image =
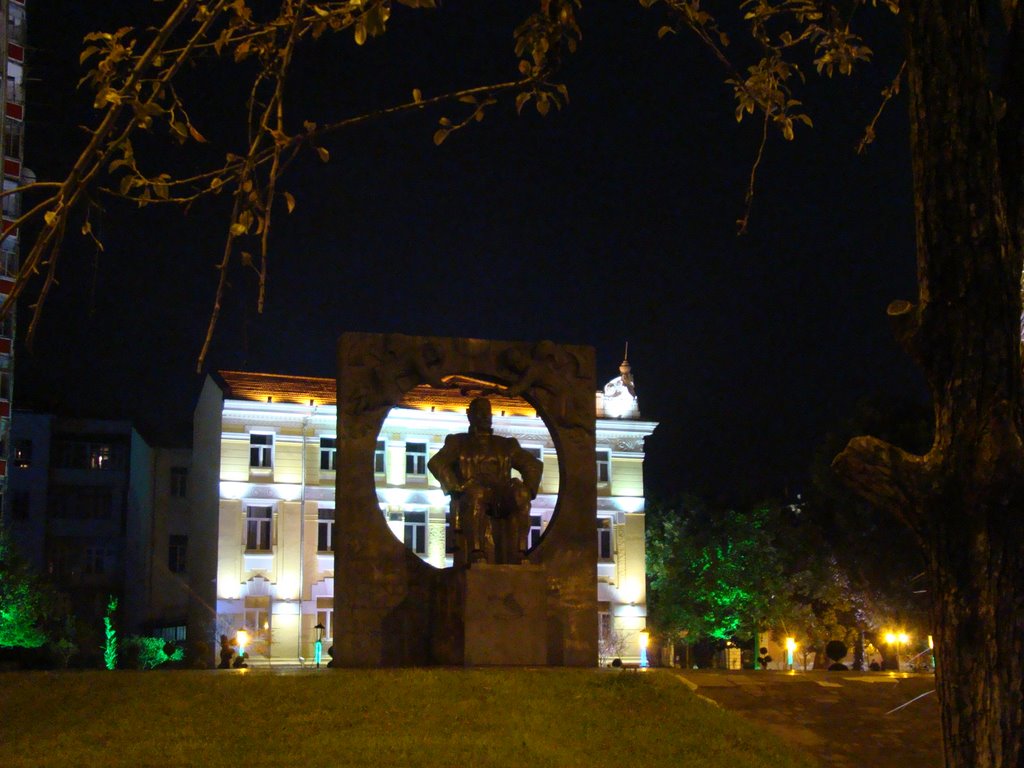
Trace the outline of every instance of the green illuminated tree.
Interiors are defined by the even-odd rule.
[[[48,593],[26,563],[17,553],[12,545],[7,531],[0,526],[0,647],[38,648],[48,641],[48,634],[45,629],[48,600]]]
[[[118,648],[117,632],[113,620],[115,614],[118,606],[118,600],[115,596],[110,596],[106,611],[104,618],[104,632],[105,636],[104,653],[104,664],[109,671],[117,668]]]
[[[726,640],[736,637],[749,638],[785,613],[786,587],[780,558],[771,533],[772,510],[764,506],[746,514],[730,511],[717,514],[698,509],[675,514],[662,512],[650,515],[647,533],[647,570],[650,581],[650,608],[652,623],[665,636],[692,642],[705,637]]]

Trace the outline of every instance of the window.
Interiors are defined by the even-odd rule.
[[[110,551],[103,547],[86,547],[83,570],[85,574],[102,575],[107,572],[107,557]]]
[[[19,439],[15,447],[14,458],[14,465],[19,468],[29,468],[32,458],[32,441],[29,439]]]
[[[11,399],[12,381],[12,375],[10,370],[6,369],[0,369],[0,399]]]
[[[596,450],[597,476],[597,483],[605,483],[609,482],[610,472],[610,452],[607,450]]]
[[[168,562],[169,570],[173,573],[186,573],[186,558],[188,537],[185,535],[170,535],[169,539]]]
[[[334,552],[333,537],[333,530],[334,526],[335,510],[330,508],[320,508],[318,512],[318,526],[317,549],[320,552]]]
[[[89,449],[89,469],[108,469],[112,468],[112,457],[111,446],[107,444],[90,444]]]
[[[274,438],[273,434],[259,433],[250,434],[250,468],[272,468],[273,464],[273,442]]]
[[[427,530],[426,515],[426,511],[406,511],[404,518],[404,542],[415,554],[426,554],[426,536]]]
[[[48,544],[47,561],[47,573],[59,581],[68,580],[72,571],[73,554],[70,541],[66,539],[57,539],[53,544]]]
[[[185,498],[187,494],[188,467],[170,467],[170,492],[172,497],[179,498]]]
[[[20,194],[7,194],[2,199],[2,209],[3,215],[11,219],[17,219],[20,214],[21,208]],[[3,182],[3,189],[6,193],[17,189],[19,183],[5,179]]]
[[[113,470],[124,468],[125,446],[99,440],[95,441],[70,439],[56,439],[51,453],[52,464],[55,468],[66,469]]]
[[[336,445],[337,441],[335,437],[321,437],[320,442],[320,469],[324,471],[336,471]]]
[[[532,550],[539,542],[542,531],[542,516],[530,514],[530,524],[528,544],[528,548]]]
[[[16,249],[10,237],[0,243],[0,275],[9,276],[16,276],[18,269],[18,257]]]
[[[12,492],[11,499],[11,510],[13,519],[18,520],[28,520],[30,511],[30,492],[22,489],[17,489]]]
[[[265,605],[257,606],[246,605],[244,609],[244,622],[243,626],[249,630],[250,636],[250,647],[253,642],[262,637],[266,637],[265,632],[269,632],[270,626],[270,619],[269,604]]]
[[[112,515],[113,499],[112,488],[104,486],[84,486],[54,485],[51,489],[47,499],[49,516],[53,518],[88,520],[110,519]]]
[[[23,141],[24,131],[23,124],[16,121],[10,120],[5,122],[4,129],[4,153],[9,156],[15,158],[21,158],[23,155]]]
[[[426,473],[427,447],[426,443],[418,442],[406,442],[406,476],[423,477]]]
[[[602,560],[608,560],[612,558],[612,533],[611,520],[607,518],[598,518],[598,557]]]
[[[375,474],[381,474],[385,473],[386,465],[386,446],[385,441],[379,439],[376,443],[374,457],[374,470]]]
[[[183,642],[186,638],[186,625],[177,625],[175,626],[170,626],[157,628],[153,630],[153,636],[161,638],[166,642]]]
[[[13,338],[14,334],[14,319],[13,314],[9,314],[0,319],[0,336],[9,338]]]
[[[609,643],[611,641],[613,632],[612,617],[609,612],[599,612],[599,642],[603,644]]]
[[[78,489],[78,517],[82,519],[110,519],[112,515],[112,507],[113,503],[112,490],[108,487],[83,487]]]
[[[246,549],[250,551],[269,551],[271,547],[271,534],[272,508],[268,506],[246,506]]]

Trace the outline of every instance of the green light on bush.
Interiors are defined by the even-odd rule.
[[[48,639],[41,626],[43,621],[44,601],[40,584],[25,562],[16,554],[5,529],[0,528],[0,647],[36,648],[42,646]]]
[[[121,652],[125,659],[131,658],[132,654],[137,654],[137,667],[146,670],[156,668],[170,661],[181,661],[184,656],[183,649],[174,647],[161,637],[134,636],[128,636],[121,641]],[[170,656],[166,651],[171,650]],[[122,660],[122,666],[126,662]]]
[[[116,668],[117,660],[117,642],[116,631],[113,626],[112,617],[118,606],[118,601],[116,597],[111,596],[108,603],[106,615],[104,616],[105,636],[104,661],[107,669],[112,670]]]

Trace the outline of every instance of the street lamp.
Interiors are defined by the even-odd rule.
[[[325,629],[324,625],[321,623],[317,623],[314,628],[316,632],[315,649],[315,660],[316,668],[320,667],[322,655],[322,640],[324,635]]]
[[[794,658],[794,652],[796,648],[796,640],[792,637],[787,637],[785,640],[785,646],[787,654],[787,664],[791,672],[793,670]]]
[[[245,653],[245,649],[249,642],[249,637],[248,632],[244,629],[239,629],[236,634],[236,640],[239,650],[238,654],[240,659],[244,657]]]
[[[647,653],[649,642],[649,631],[645,628],[638,633],[640,656],[639,667],[644,668],[649,667],[649,663]]]
[[[900,655],[901,645],[907,644],[909,640],[909,636],[904,632],[892,633],[890,632],[885,635],[885,640],[887,644],[896,646],[896,672],[900,671]]]

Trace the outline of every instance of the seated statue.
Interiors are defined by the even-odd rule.
[[[531,502],[537,495],[544,464],[521,447],[516,439],[493,435],[490,402],[484,397],[473,399],[468,410],[469,432],[447,436],[443,447],[427,465],[451,500],[451,523],[460,542],[464,562],[489,562],[497,564],[518,564],[524,560],[528,544]],[[522,480],[510,476],[513,468],[521,474]]]

